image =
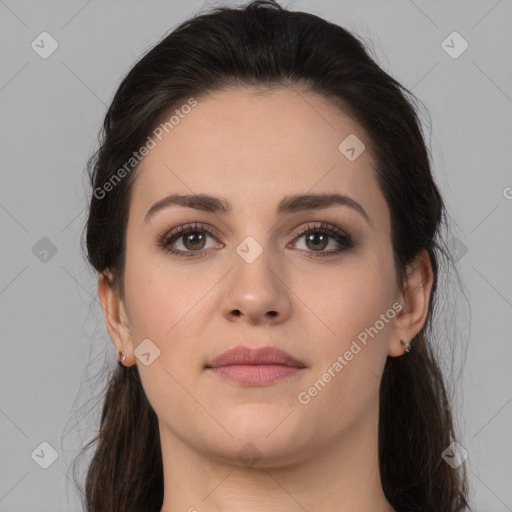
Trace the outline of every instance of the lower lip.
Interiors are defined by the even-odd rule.
[[[208,370],[221,377],[231,381],[246,385],[261,385],[270,384],[274,382],[297,374],[302,368],[271,364],[267,365],[261,365],[233,365],[208,368]]]

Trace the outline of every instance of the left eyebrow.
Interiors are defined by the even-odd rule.
[[[276,210],[278,214],[287,214],[302,211],[325,209],[335,205],[347,206],[361,214],[371,226],[371,222],[368,215],[362,206],[350,197],[337,193],[329,193],[327,194],[307,194],[286,196],[280,202]],[[204,211],[212,213],[220,213],[229,214],[232,210],[232,205],[227,199],[204,194],[172,194],[156,202],[150,207],[145,216],[144,222],[146,223],[158,212],[164,209],[174,206],[180,206]]]

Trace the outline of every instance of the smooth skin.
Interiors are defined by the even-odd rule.
[[[378,462],[379,383],[387,357],[407,357],[400,339],[411,341],[425,323],[433,279],[431,265],[424,252],[408,270],[405,294],[399,291],[392,254],[389,208],[377,183],[369,138],[358,124],[324,98],[302,89],[290,88],[261,91],[250,87],[219,91],[198,99],[198,104],[144,157],[134,186],[127,227],[124,299],[117,294],[102,274],[99,278],[99,295],[109,334],[118,352],[125,351],[125,366],[137,365],[147,397],[158,417],[164,470],[164,512],[214,512],[393,511],[382,490]],[[237,345],[280,347],[307,366],[294,376],[263,386],[249,387],[226,381],[204,369],[207,360]],[[371,326],[397,302],[404,307],[306,404],[299,403],[298,394],[308,390],[350,347],[359,334]],[[276,214],[276,207],[284,196],[335,192],[346,195],[361,205],[369,219],[349,206],[335,205],[325,209]],[[175,205],[161,210],[145,222],[146,213],[154,203],[171,194],[200,194],[223,197],[233,205],[231,213],[214,213]],[[184,258],[167,252],[158,243],[172,229],[196,221],[212,231],[178,236],[170,246],[193,256]],[[297,235],[308,223],[315,228],[322,222],[351,235],[355,246],[333,254],[341,245],[329,234]],[[355,134],[367,148],[355,161],[349,161],[337,147],[350,134]],[[161,354],[147,367],[133,352],[145,338],[159,348]],[[263,252],[249,264],[236,250],[248,236],[259,244]]]

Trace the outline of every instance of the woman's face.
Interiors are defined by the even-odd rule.
[[[403,354],[395,329],[400,297],[392,255],[389,210],[376,179],[369,141],[359,126],[321,97],[305,91],[286,89],[257,95],[252,88],[218,92],[202,99],[162,137],[143,159],[134,185],[127,228],[125,290],[122,314],[130,344],[124,347],[128,362],[137,363],[145,392],[158,417],[162,439],[174,439],[202,453],[243,464],[247,450],[253,450],[270,465],[305,459],[322,450],[327,450],[338,440],[361,434],[376,426],[380,378],[387,355]],[[240,346],[254,348],[270,346],[285,351],[302,364],[302,369],[225,368],[225,372],[204,367],[222,352]],[[208,204],[228,206],[230,211],[214,210],[171,203],[148,214],[153,205],[171,195],[197,195],[213,197]],[[346,196],[345,203],[299,198],[326,194]],[[191,228],[177,234],[176,229],[193,223]]]

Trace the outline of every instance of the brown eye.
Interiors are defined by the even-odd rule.
[[[193,224],[178,227],[163,237],[161,239],[158,245],[167,252],[181,257],[195,257],[199,255],[203,255],[209,248],[221,246],[223,244],[215,243],[209,247],[206,247],[208,237],[216,239],[211,230],[200,224]]]
[[[183,244],[187,249],[192,250],[203,249],[204,247],[205,238],[206,238],[204,234],[198,231],[190,232],[185,235],[180,235],[183,241]]]
[[[313,250],[323,250],[328,244],[329,239],[329,235],[321,233],[315,232],[316,233],[306,235],[306,245]]]
[[[301,231],[296,239],[304,238],[304,244],[306,248],[306,252],[318,253],[318,256],[329,256],[336,255],[346,250],[354,247],[354,243],[351,236],[347,234],[337,227],[322,223],[318,226],[314,226],[309,224]],[[328,251],[324,250],[331,244],[331,241],[334,242],[334,250]],[[338,249],[335,248],[337,243]]]

